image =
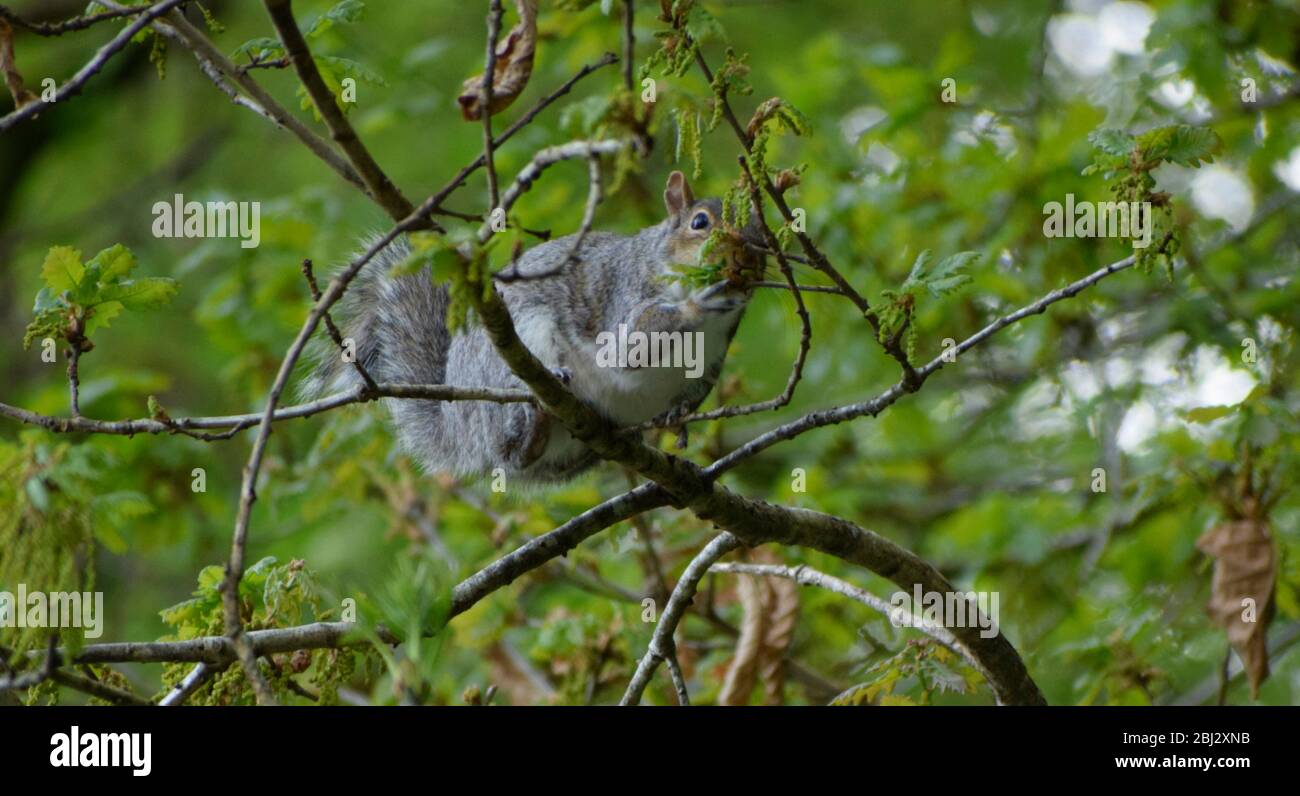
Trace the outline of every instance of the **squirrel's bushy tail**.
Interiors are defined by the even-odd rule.
[[[408,258],[411,248],[404,238],[398,238],[378,253],[358,274],[330,312],[343,338],[353,340],[358,360],[377,383],[444,384],[450,336],[446,328],[447,294],[445,288],[434,285],[425,269],[413,274],[394,277],[389,272]],[[307,353],[313,369],[299,389],[304,399],[317,398],[356,386],[362,381],[352,364],[344,361],[336,345],[322,329],[315,337]],[[371,238],[361,251],[367,250],[378,238]],[[431,410],[438,402],[428,402]]]

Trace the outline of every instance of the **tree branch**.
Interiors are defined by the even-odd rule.
[[[660,617],[645,654],[641,659],[620,702],[622,706],[639,704],[642,695],[659,663],[675,657],[675,644],[673,637],[677,627],[694,597],[700,580],[707,574],[711,566],[727,553],[741,546],[741,541],[728,532],[717,536],[698,553],[684,571]]]
[[[729,563],[712,565],[710,572],[715,572],[785,578],[802,585],[820,587],[862,603],[890,619],[891,623],[901,620],[904,626],[911,627],[929,636],[963,658],[992,684],[987,674],[970,652],[942,625],[931,623],[909,613],[899,616],[892,605],[873,594],[843,580],[802,565],[794,567],[778,565]]]
[[[494,143],[492,129],[492,101],[497,57],[496,53],[503,11],[500,0],[490,0],[487,18],[487,39],[482,94],[483,158],[485,165],[488,190],[488,214],[493,213],[497,207],[499,199],[498,180],[494,158]]]
[[[229,96],[232,89],[216,78],[223,76],[251,98],[249,102],[234,101],[258,113],[293,135],[311,152],[347,181],[366,191],[365,183],[346,159],[281,105],[251,77],[237,66],[201,31],[188,22],[177,10],[168,15],[166,21],[158,20],[153,23],[154,30],[193,54],[205,75],[221,90]],[[116,10],[129,8],[111,0],[97,0],[104,6]]]
[[[39,98],[0,118],[0,134],[21,122],[33,117],[52,105],[63,102],[79,93],[84,85],[96,74],[141,30],[159,16],[190,0],[163,0],[139,12],[138,16],[95,54],[75,75],[56,91],[54,100],[49,102]]]
[[[7,20],[17,27],[42,36],[59,36],[67,32],[83,30],[103,21],[141,14],[148,10],[149,6],[136,6],[75,17],[61,22],[53,23],[39,23],[27,21],[5,6],[0,6],[0,19]]]
[[[287,55],[303,85],[329,131],[332,139],[345,153],[372,199],[382,207],[392,220],[401,221],[412,214],[414,207],[381,169],[338,106],[334,96],[322,78],[305,40],[293,17],[292,0],[264,0],[264,4]]]
[[[207,441],[224,440],[259,423],[264,413],[221,416],[159,419],[149,418],[109,421],[92,419],[82,416],[65,418],[43,415],[0,402],[0,415],[31,425],[39,426],[56,433],[93,433],[128,436],[139,434],[177,433]],[[313,401],[275,410],[273,422],[307,417],[351,404],[366,403],[381,398],[394,398],[451,401],[472,400],[502,403],[532,402],[535,398],[527,391],[490,388],[468,388],[445,385],[420,385],[380,383],[371,392],[364,385]],[[199,431],[205,429],[224,429],[218,434],[206,434]]]

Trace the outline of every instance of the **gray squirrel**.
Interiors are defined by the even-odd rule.
[[[712,389],[753,288],[730,279],[693,291],[673,277],[675,266],[696,263],[702,246],[723,215],[718,199],[696,200],[683,173],[673,171],[664,190],[667,219],[630,236],[590,231],[575,251],[576,234],[549,241],[525,251],[513,266],[513,278],[494,285],[511,313],[519,337],[526,347],[582,400],[620,427],[678,417],[695,409]],[[498,355],[484,330],[471,319],[467,326],[450,335],[445,319],[449,300],[446,287],[433,283],[426,267],[417,273],[395,276],[389,272],[409,257],[410,245],[399,237],[363,268],[333,312],[343,336],[354,341],[357,361],[379,382],[527,389]],[[541,484],[565,481],[593,465],[597,457],[547,413],[527,403],[386,399],[401,446],[428,470],[465,475],[486,474],[500,467],[508,477]],[[361,377],[327,341],[314,342],[315,371],[303,387],[306,397],[357,387]],[[665,350],[655,367],[634,356],[613,360],[607,347],[635,337],[641,331],[640,340],[675,341],[678,351]],[[733,255],[749,273],[762,272],[763,258],[748,245],[760,242],[754,223],[731,234]],[[679,349],[693,343],[697,361],[689,368]]]

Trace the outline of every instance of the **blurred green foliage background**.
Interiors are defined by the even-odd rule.
[[[703,46],[715,67],[727,45],[748,56],[753,95],[732,98],[743,124],[759,101],[779,95],[808,117],[813,134],[776,138],[767,163],[808,168],[789,201],[807,211],[809,234],[870,300],[902,282],[920,251],[981,253],[960,293],[921,301],[914,321],[923,362],[995,318],[1131,252],[1125,241],[1043,237],[1045,202],[1111,198],[1103,175],[1081,175],[1094,156],[1090,132],[1185,123],[1210,126],[1225,143],[1210,167],[1161,166],[1156,185],[1171,194],[1182,246],[1173,277],[1130,271],[999,334],[880,416],[817,431],[764,452],[725,479],[743,494],[840,514],[919,553],[961,587],[1001,593],[1000,622],[1051,703],[1213,702],[1227,639],[1205,614],[1213,563],[1195,541],[1233,513],[1219,488],[1250,463],[1281,497],[1266,517],[1276,550],[1272,669],[1259,702],[1299,703],[1300,505],[1294,492],[1296,449],[1300,115],[1293,68],[1300,56],[1300,16],[1287,0],[1173,0],[1143,3],[841,0],[703,2],[727,37]],[[259,411],[280,360],[310,306],[299,263],[342,264],[362,236],[389,226],[381,212],[289,136],[216,92],[186,52],[168,52],[161,80],[143,45],[132,45],[75,97],[0,137],[0,401],[47,414],[67,414],[65,369],[20,346],[49,247],[66,244],[90,254],[120,242],[137,254],[140,274],[178,279],[178,296],[163,310],[119,316],[82,359],[82,411],[95,418],[145,417],[150,394],[174,417]],[[627,474],[607,464],[560,491],[511,494],[420,472],[395,451],[380,408],[369,406],[276,426],[253,515],[249,559],[303,560],[312,582],[295,588],[293,622],[334,615],[345,596],[427,610],[446,586],[629,485]],[[93,535],[94,588],[105,591],[105,640],[151,640],[177,631],[159,612],[190,597],[202,569],[225,561],[250,434],[214,444],[178,437],[61,436],[3,421],[0,504],[10,534]],[[712,530],[687,514],[662,509],[597,535],[557,564],[527,575],[457,618],[417,660],[423,701],[458,704],[495,684],[500,703],[616,702],[651,634],[639,600],[657,588],[641,535],[648,533],[671,583]],[[485,2],[368,2],[361,20],[334,26],[311,42],[317,54],[354,59],[383,82],[361,82],[350,118],[382,166],[413,200],[428,196],[481,151],[482,127],[461,120],[454,103],[463,79],[482,70]],[[918,674],[915,634],[834,593],[802,589],[783,683],[754,689],[753,701],[824,702],[855,683],[883,683],[875,701],[989,703],[988,687]],[[687,455],[703,462],[802,412],[873,397],[899,377],[850,303],[835,295],[807,294],[814,339],[804,379],[788,408],[695,428]],[[598,209],[597,228],[630,232],[660,219],[663,178],[676,165],[673,109],[708,109],[708,84],[694,71],[658,79],[651,155]],[[542,0],[537,65],[525,94],[497,119],[498,130],[605,50],[621,51],[621,3],[573,10]],[[751,304],[726,365],[724,392],[734,404],[780,393],[799,344],[792,297],[767,289]],[[681,654],[696,702],[716,699],[746,619],[733,575],[706,580],[709,621],[686,619]],[[155,240],[150,207],[179,193],[189,200],[261,201],[262,245],[250,251],[231,239]],[[599,70],[497,153],[499,173],[512,177],[540,147],[585,135],[582,110],[621,87],[618,65]],[[568,235],[581,221],[587,171],[576,163],[551,169],[515,209],[521,225]],[[119,23],[54,38],[15,37],[16,61],[29,82],[72,74]],[[725,125],[704,136],[697,195],[720,195],[735,181],[738,143]],[[212,2],[223,51],[274,33],[259,2]],[[765,560],[810,564],[888,597],[893,585],[816,553],[778,548]],[[338,676],[360,698],[394,702],[393,674],[373,657]],[[0,577],[52,590],[84,570],[10,559]],[[637,66],[656,49],[658,2],[636,2]],[[291,70],[257,70],[255,76],[290,108],[299,109]],[[19,14],[58,19],[80,12],[78,2],[10,3]],[[477,216],[486,206],[482,172],[447,204]],[[161,688],[161,666],[119,667],[143,694]],[[303,23],[336,3],[300,0],[294,10]],[[667,676],[659,677],[646,699],[671,702]],[[1225,692],[1229,703],[1252,701],[1240,677]],[[1259,105],[1241,104],[1242,78],[1258,85]],[[192,468],[206,469],[206,493],[191,492]],[[807,471],[807,492],[792,491],[793,469]],[[1107,491],[1092,491],[1095,467],[1106,468]],[[1243,362],[1243,338],[1257,341],[1258,359]],[[957,102],[942,102],[943,80],[951,78]],[[805,266],[800,281],[826,283]]]

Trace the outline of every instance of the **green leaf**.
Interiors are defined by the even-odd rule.
[[[73,290],[79,285],[85,272],[85,268],[81,261],[81,251],[65,246],[55,246],[50,249],[42,266],[41,275],[44,282],[55,293]]]
[[[462,264],[462,259],[458,252],[452,247],[444,247],[430,254],[430,271],[432,280],[436,283],[444,283],[449,281],[460,271]]]
[[[940,261],[926,279],[925,286],[932,296],[937,297],[953,292],[962,286],[972,281],[972,277],[964,271],[967,267],[981,256],[978,252],[970,251],[964,251],[949,256]]]
[[[96,304],[92,309],[88,310],[84,335],[89,336],[96,330],[100,328],[108,328],[112,320],[116,318],[123,310],[123,304],[118,301],[107,301]]]
[[[1220,406],[1211,406],[1197,407],[1186,411],[1184,414],[1185,419],[1190,422],[1203,423],[1208,423],[1237,412],[1238,406]]]
[[[241,595],[250,598],[255,598],[262,594],[262,590],[273,570],[279,562],[275,556],[267,556],[257,562],[246,570],[240,582],[239,589]]]
[[[725,31],[717,19],[700,5],[694,4],[687,12],[685,23],[685,28],[692,40],[699,44],[715,40],[725,40]]]
[[[198,586],[194,594],[198,597],[217,596],[220,586],[224,578],[224,571],[220,566],[210,565],[202,569],[198,577]]]
[[[281,42],[277,39],[269,37],[258,37],[250,40],[239,46],[231,55],[232,60],[237,60],[241,55],[252,61],[262,61],[277,58],[284,55],[284,50]]]
[[[1222,139],[1212,129],[1187,125],[1175,125],[1154,129],[1145,133],[1136,140],[1148,160],[1161,159],[1197,169],[1202,162],[1208,163],[1213,161],[1213,155],[1219,151],[1223,144]]]
[[[919,253],[904,283],[904,288],[911,284],[918,284],[922,282],[924,278],[925,271],[932,257],[932,252],[927,249]]]
[[[191,598],[164,609],[158,612],[163,622],[174,627],[180,626],[182,623],[199,620],[207,601],[201,598]]]
[[[935,297],[945,295],[970,282],[972,278],[965,271],[966,267],[980,256],[978,252],[966,251],[950,255],[931,267],[932,255],[928,249],[919,254],[907,278],[901,288],[903,292],[911,292],[918,288],[924,288]]]
[[[1131,153],[1136,143],[1133,136],[1123,131],[1114,129],[1097,129],[1088,134],[1088,140],[1094,147],[1110,155],[1126,157]]]
[[[163,277],[150,277],[134,280],[130,280],[107,286],[99,293],[99,301],[110,302],[115,301],[132,310],[151,309],[162,306],[169,302],[177,291],[177,284],[175,280]]]
[[[33,308],[33,313],[37,315],[48,310],[52,310],[59,309],[66,306],[56,294],[49,287],[39,290]]]
[[[560,127],[574,137],[592,135],[609,114],[614,102],[609,95],[595,95],[567,105],[560,114]]]
[[[318,66],[324,66],[333,75],[341,74],[346,77],[351,77],[369,84],[383,87],[389,85],[384,77],[374,70],[355,60],[332,56],[315,56]],[[338,87],[331,85],[332,89],[338,94]]]
[[[325,32],[336,24],[354,22],[360,20],[364,14],[365,4],[359,0],[342,0],[312,22],[305,34],[306,38],[313,38]]]
[[[116,244],[96,254],[87,265],[87,269],[97,269],[99,280],[105,282],[116,281],[128,275],[136,266],[135,256],[123,244]]]

